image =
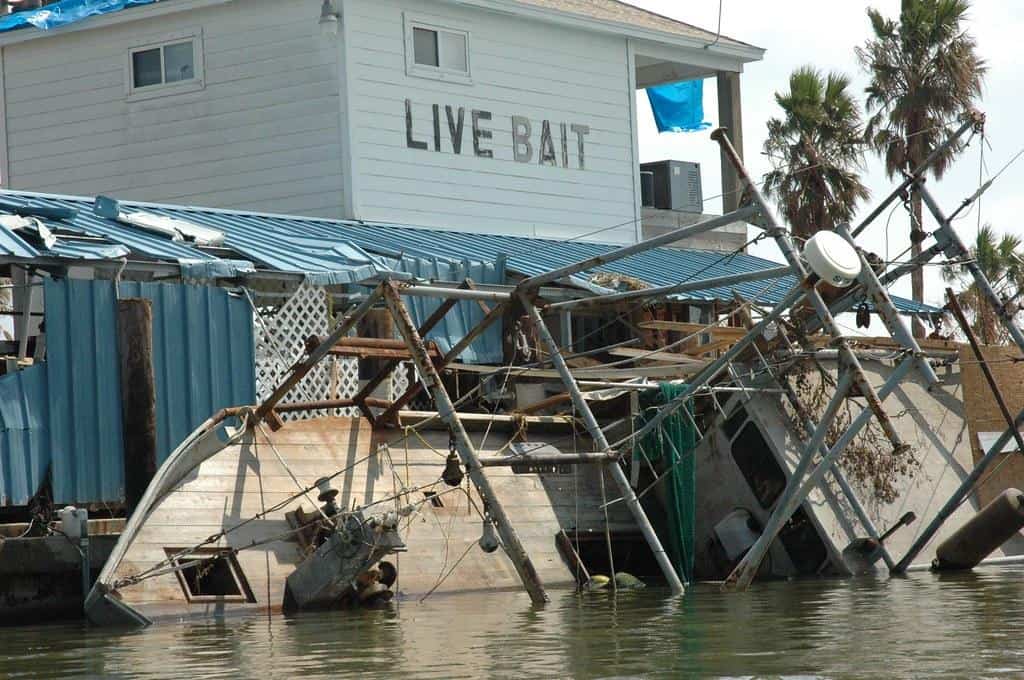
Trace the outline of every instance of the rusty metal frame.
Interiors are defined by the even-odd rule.
[[[539,575],[483,470],[482,464],[474,446],[463,426],[435,365],[431,360],[421,337],[412,320],[396,286],[390,282],[384,282],[382,296],[412,354],[415,365],[435,401],[440,419],[449,426],[454,437],[456,450],[460,458],[494,522],[503,545],[526,590],[535,604],[546,603],[548,599]]]

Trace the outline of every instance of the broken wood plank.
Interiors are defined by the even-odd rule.
[[[672,331],[687,334],[709,334],[722,337],[741,338],[747,333],[746,329],[738,327],[718,326],[708,326],[704,324],[696,323],[658,320],[642,321],[638,325],[641,329]]]
[[[640,349],[620,347],[611,349],[608,353],[614,356],[619,356],[631,358],[636,358],[641,360],[658,361],[666,363],[683,364],[698,364],[703,362],[689,355],[672,352],[644,350]]]

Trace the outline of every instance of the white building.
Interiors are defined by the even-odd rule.
[[[761,58],[762,49],[611,0],[330,0],[322,6],[320,0],[165,0],[46,31],[30,28],[0,34],[0,177],[7,188],[319,216],[342,217],[454,229],[569,238],[593,231],[597,240],[627,242],[642,235],[635,92],[656,83],[718,75],[721,123],[740,134],[739,75],[745,63]],[[723,185],[728,192],[735,179],[725,175]]]

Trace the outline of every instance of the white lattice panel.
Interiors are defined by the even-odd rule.
[[[330,326],[328,296],[324,289],[304,282],[282,306],[272,313],[260,315],[256,322],[256,361],[257,391],[262,400],[290,373],[291,367],[305,354],[305,339],[311,335],[325,337]],[[358,388],[358,369],[356,359],[329,357],[313,368],[285,398],[284,402],[325,400],[352,397]],[[320,415],[327,415],[327,411],[306,411],[281,415],[285,419],[304,419]],[[334,415],[347,415],[349,409],[335,410]]]
[[[275,311],[260,314],[256,321],[256,365],[257,389],[260,400],[268,396],[289,374],[292,366],[305,355],[305,339],[311,335],[325,337],[331,325],[327,292],[322,288],[303,283],[285,303]],[[331,356],[322,361],[308,373],[282,402],[289,402],[352,398],[360,389],[358,359],[351,357],[337,357]],[[396,400],[408,387],[414,370],[410,362],[403,362],[389,375],[387,399]],[[285,420],[304,419],[329,414],[323,410],[280,414]],[[358,407],[331,410],[330,415],[359,415]],[[429,398],[421,393],[410,406],[414,408],[429,406]]]

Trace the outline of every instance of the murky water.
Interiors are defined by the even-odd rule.
[[[549,606],[534,609],[522,593],[491,593],[433,597],[424,603],[404,601],[386,610],[197,622],[166,622],[143,631],[114,633],[77,624],[0,629],[0,675],[7,677],[140,677],[144,678],[329,676],[335,678],[577,677],[582,678],[665,677],[1024,677],[1024,649],[1019,628],[1024,619],[1024,569],[1005,567],[952,576],[917,573],[901,579],[820,580],[759,584],[748,593],[722,595],[711,585],[694,587],[682,600],[665,599],[666,592],[653,589],[617,596],[554,591]]]

